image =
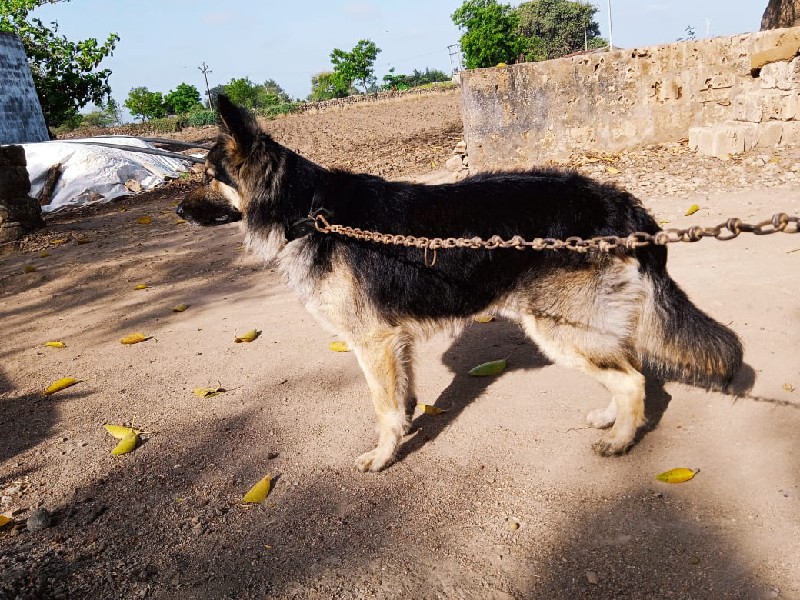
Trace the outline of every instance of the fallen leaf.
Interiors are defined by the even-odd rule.
[[[700,207],[696,204],[692,204],[689,209],[686,211],[685,216],[689,216],[694,214],[700,210]]]
[[[55,240],[51,240],[50,243],[57,246],[66,243],[67,240],[65,239],[53,239]]]
[[[134,288],[134,290],[141,290],[146,289],[149,287],[148,284],[144,283],[140,284],[137,284]]]
[[[139,442],[139,436],[137,433],[133,433],[123,438],[111,452],[115,456],[129,453],[134,450]]]
[[[497,360],[483,363],[474,367],[468,371],[468,374],[474,376],[493,376],[502,373],[506,368],[508,363],[506,359]]]
[[[82,238],[78,238],[75,240],[76,244],[81,245],[89,243],[91,243],[92,239],[85,237],[80,237]]]
[[[143,216],[136,219],[136,223],[138,224],[145,225],[151,224],[153,220],[152,217],[148,216]]]
[[[267,475],[252,487],[245,495],[242,500],[243,502],[250,503],[260,503],[264,501],[270,492],[271,484],[271,476]]]
[[[124,337],[120,339],[121,344],[130,345],[142,342],[148,340],[152,338],[152,336],[146,336],[140,333],[135,333]]]
[[[342,341],[332,341],[328,346],[329,349],[335,352],[349,352],[350,350],[346,342]]]
[[[423,413],[433,415],[438,415],[442,413],[447,412],[447,409],[444,409],[431,405],[419,403],[416,408],[420,409]]]
[[[180,218],[175,221],[175,224],[179,225],[181,224],[185,224],[187,220],[181,219]]]
[[[656,476],[656,479],[663,482],[672,483],[682,483],[691,480],[699,471],[699,469],[679,468],[674,468]]]
[[[44,391],[44,395],[50,395],[57,392],[72,386],[82,381],[83,380],[78,380],[72,377],[64,377],[50,384]]]
[[[183,312],[188,309],[189,305],[185,303],[180,303],[171,310],[174,312]]]
[[[610,166],[606,169],[608,173],[612,175],[619,174],[620,171],[617,168]]]
[[[12,521],[12,519],[4,515],[0,515],[0,528],[4,527],[4,526]]]
[[[119,425],[105,424],[104,427],[108,433],[117,439],[124,439],[132,435],[137,435],[142,432],[139,430]]]
[[[50,256],[50,254],[48,251],[44,250],[39,253],[39,258],[45,258]]]
[[[795,388],[792,384],[788,383],[784,383],[782,388],[788,392],[792,392],[796,389]]]
[[[473,317],[473,320],[478,323],[487,323],[491,322],[495,320],[495,317],[491,315],[477,315]]]
[[[255,329],[254,329],[245,333],[240,336],[235,336],[234,341],[236,343],[248,342],[247,343],[254,341],[259,336],[261,332]]]
[[[37,271],[37,269],[35,266],[31,265],[26,265],[24,268],[24,273],[32,273]]]
[[[215,388],[195,388],[193,391],[194,395],[200,398],[209,398],[227,391],[224,387],[217,387]]]
[[[65,342],[59,341],[48,341],[46,342],[45,342],[44,346],[48,347],[59,348],[65,348],[66,346]]]

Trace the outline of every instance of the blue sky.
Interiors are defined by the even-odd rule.
[[[60,32],[72,39],[91,37],[103,39],[112,31],[122,36],[113,57],[102,63],[114,72],[110,80],[115,99],[123,101],[132,87],[143,85],[154,91],[166,92],[182,82],[194,84],[202,91],[205,85],[198,67],[204,61],[211,67],[210,85],[227,83],[231,78],[246,76],[256,82],[274,78],[292,97],[303,98],[310,92],[311,75],[330,68],[330,52],[335,48],[349,50],[362,38],[370,38],[382,49],[375,66],[379,79],[393,66],[398,74],[428,67],[451,71],[447,45],[457,42],[460,34],[449,17],[463,0],[297,0],[289,2],[230,0],[74,0],[37,9],[33,14],[46,22],[58,20]],[[693,25],[699,37],[705,37],[708,19],[713,37],[758,30],[767,0],[611,0],[614,46],[629,47],[670,43],[682,36],[687,25]],[[597,16],[604,37],[608,37],[607,0],[593,0],[600,9]]]

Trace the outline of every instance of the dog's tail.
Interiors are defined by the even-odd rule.
[[[703,312],[690,301],[686,294],[669,276],[664,268],[645,269],[644,277],[648,283],[646,297],[635,335],[635,349],[644,363],[665,375],[677,377],[681,381],[711,388],[725,389],[742,366],[743,350],[741,342],[735,333]]]

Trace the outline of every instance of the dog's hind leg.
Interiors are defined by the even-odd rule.
[[[371,394],[377,418],[378,443],[376,448],[360,456],[355,463],[360,471],[380,471],[392,461],[403,436],[409,429],[415,403],[413,387],[411,336],[400,328],[393,328],[374,331],[357,337],[353,342],[353,349],[365,375]]]

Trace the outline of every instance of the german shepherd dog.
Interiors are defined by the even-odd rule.
[[[660,373],[710,387],[726,386],[742,365],[742,345],[735,334],[696,307],[666,272],[667,250],[662,246],[646,246],[617,253],[456,248],[439,250],[435,262],[420,249],[397,245],[385,245],[317,231],[309,214],[322,209],[332,223],[391,234],[463,238],[519,235],[528,239],[626,235],[635,231],[658,232],[657,224],[632,194],[572,172],[547,169],[475,175],[453,184],[427,185],[388,181],[376,176],[325,169],[275,142],[250,115],[221,95],[218,102],[220,134],[205,163],[210,192],[187,199],[176,209],[184,218],[205,225],[242,220],[248,245],[269,262],[273,259],[305,306],[327,329],[344,339],[354,351],[368,383],[377,416],[377,446],[356,459],[361,471],[379,471],[391,462],[409,426],[416,403],[412,362],[414,341],[440,327],[491,311],[516,321],[552,362],[577,369],[599,381],[612,395],[608,407],[589,412],[588,423],[595,428],[610,428],[592,447],[603,456],[623,453],[632,445],[638,429],[645,424],[643,363]]]

